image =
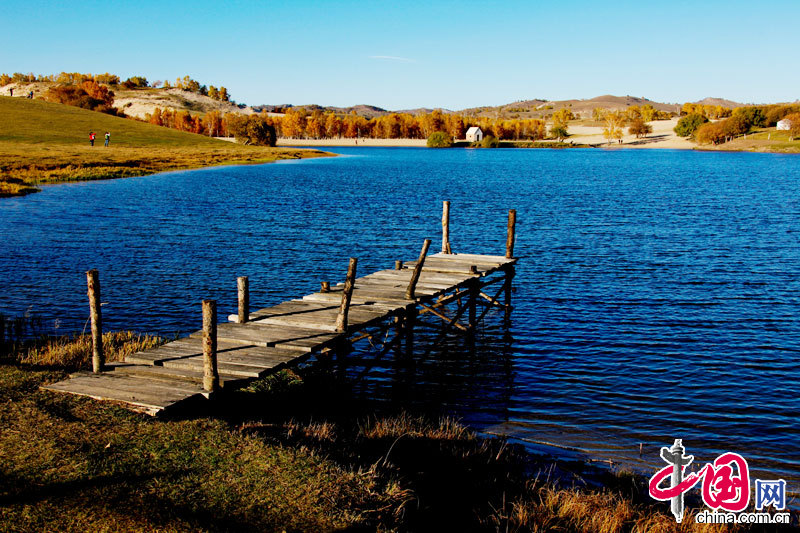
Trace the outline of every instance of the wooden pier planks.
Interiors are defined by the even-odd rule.
[[[250,313],[247,322],[239,323],[239,315],[230,315],[230,322],[217,325],[217,363],[222,387],[238,386],[304,360],[314,353],[335,345],[349,334],[380,323],[393,315],[398,316],[411,306],[428,305],[446,293],[469,285],[472,280],[488,275],[513,265],[517,259],[498,256],[436,253],[426,258],[414,292],[414,300],[405,299],[405,295],[416,261],[406,262],[400,270],[382,270],[356,279],[349,309],[347,332],[336,332],[336,321],[342,298],[343,284],[334,285],[326,292],[318,292]],[[155,415],[190,400],[201,401],[209,395],[203,389],[202,330],[162,346],[131,355],[126,362],[108,365],[101,374],[81,372],[64,381],[42,387],[49,390],[120,402],[132,409]]]

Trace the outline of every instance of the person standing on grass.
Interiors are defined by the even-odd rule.
[[[10,95],[12,98],[13,96],[13,88],[11,88],[9,89]]]
[[[95,133],[94,132],[90,132],[89,137],[90,142],[90,146],[94,146],[95,137]]]
[[[107,147],[109,146],[110,138],[110,132],[106,131],[108,132],[105,132],[105,141],[104,146]]]

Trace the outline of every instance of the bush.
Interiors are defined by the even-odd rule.
[[[560,141],[567,138],[569,136],[566,125],[559,123],[555,123],[551,128],[550,133],[552,137]]]
[[[645,137],[652,132],[652,126],[648,125],[642,118],[635,118],[630,124],[628,128],[628,133],[637,137]]]
[[[681,137],[691,137],[700,125],[708,122],[708,119],[703,115],[696,113],[692,113],[680,119],[674,129],[676,134]]]
[[[271,125],[266,124],[263,119],[255,115],[248,116],[237,114],[227,118],[227,123],[228,131],[233,134],[238,142],[248,145],[275,146],[277,139],[275,128]]]
[[[427,142],[427,147],[434,148],[449,148],[453,146],[453,141],[451,137],[445,132],[434,132],[428,137]]]
[[[484,139],[480,142],[480,146],[484,148],[498,148],[501,142],[495,137],[490,135],[483,138]]]
[[[695,132],[695,138],[698,144],[718,144],[725,141],[726,137],[722,122],[716,123],[707,123],[700,126]]]

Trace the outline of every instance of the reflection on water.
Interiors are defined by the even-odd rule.
[[[424,238],[438,237],[442,199],[452,200],[451,239],[455,252],[503,253],[507,208],[518,209],[518,254],[514,315],[508,332],[491,316],[471,352],[458,337],[401,369],[389,357],[371,364],[365,379],[354,379],[366,364],[353,359],[345,371],[353,398],[375,409],[389,406],[456,414],[483,430],[516,436],[535,447],[552,442],[568,453],[604,458],[648,469],[660,464],[657,449],[679,437],[698,461],[709,461],[723,451],[739,451],[755,469],[786,478],[792,491],[800,487],[800,388],[798,384],[800,263],[797,221],[800,217],[800,158],[777,155],[664,151],[341,149],[351,157],[165,174],[140,178],[49,187],[39,195],[0,201],[0,311],[17,317],[30,306],[49,324],[59,321],[61,331],[81,330],[87,318],[84,270],[100,269],[106,327],[172,334],[200,328],[200,299],[217,298],[221,317],[235,310],[236,276],[250,275],[253,306],[267,306],[314,291],[320,280],[342,280],[349,256],[358,256],[360,274],[391,267],[395,259],[414,259]]]

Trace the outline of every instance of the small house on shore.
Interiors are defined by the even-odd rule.
[[[468,129],[466,133],[466,140],[469,142],[478,142],[482,141],[483,137],[483,133],[481,129],[477,126],[473,126]]]
[[[790,130],[792,125],[792,121],[787,119],[783,119],[779,121],[778,120],[776,127],[777,130],[782,130],[786,131]]]

